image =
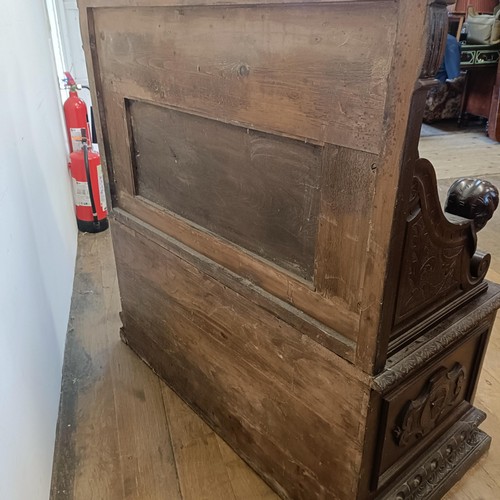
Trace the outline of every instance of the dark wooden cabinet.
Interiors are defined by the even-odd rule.
[[[493,13],[494,8],[498,5],[498,0],[457,0],[454,6],[454,10],[458,12],[467,12],[467,8],[470,6],[473,6],[477,12],[482,13],[489,14]]]
[[[303,499],[438,498],[489,444],[489,438],[477,428],[485,415],[473,407],[473,396],[494,315],[500,303],[500,287],[484,281],[490,257],[476,249],[476,234],[498,205],[498,191],[486,183],[463,181],[452,188],[446,212],[440,207],[432,164],[418,155],[418,139],[426,93],[440,62],[446,30],[446,1],[329,0],[310,3],[290,1],[79,0],[82,34],[99,114],[99,135],[107,166],[112,205],[112,230],[122,305],[122,338],[284,498]]]

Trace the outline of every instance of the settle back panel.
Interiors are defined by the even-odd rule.
[[[369,242],[377,169],[395,166],[380,164],[386,137],[389,131],[387,101],[393,70],[399,8],[393,1],[348,1],[305,4],[254,2],[250,5],[236,1],[230,5],[181,5],[177,2],[90,2],[85,23],[99,101],[115,205],[254,283],[324,326],[327,341],[354,360],[362,312],[372,307],[363,291],[367,272],[374,264]],[[420,39],[413,49],[415,58],[422,56]],[[382,31],[374,19],[390,19]],[[413,84],[419,71],[414,69]]]
[[[478,181],[467,202],[452,202],[472,187],[458,185],[444,214],[439,202],[433,165],[418,156],[418,139],[426,93],[439,66],[446,36],[446,0],[319,0],[314,2],[274,0],[79,0],[82,34],[99,114],[99,133],[108,171],[113,212],[112,229],[123,312],[122,338],[284,498],[303,499],[406,498],[427,481],[422,498],[438,498],[489,444],[489,438],[477,428],[485,416],[471,405],[499,297],[498,288],[484,281],[490,258],[476,249],[476,234],[498,201],[496,189]],[[453,455],[457,460],[433,477],[438,455],[456,444],[459,435],[470,445]]]

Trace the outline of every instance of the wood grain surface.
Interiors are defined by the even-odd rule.
[[[134,231],[142,232],[146,229],[147,238],[174,255],[196,267],[202,272],[231,289],[246,299],[284,321],[323,346],[336,353],[344,359],[353,362],[355,349],[355,343],[347,338],[306,314],[301,310],[287,303],[268,293],[257,285],[235,273],[212,261],[201,254],[196,252],[151,226],[119,209],[115,209],[113,214],[114,218]],[[345,370],[360,380],[368,380],[368,375],[360,374],[348,363],[342,362]]]
[[[142,102],[130,101],[128,107],[135,160],[136,194],[141,196],[231,241],[308,279],[312,279],[319,204],[321,160],[321,147],[230,125]]]
[[[144,0],[77,0],[81,9],[89,8],[108,8],[120,6],[134,7],[138,7],[146,5],[153,7],[163,7],[167,6],[172,7],[181,7],[207,5],[210,6],[247,5],[266,6],[264,5],[299,4],[303,4],[305,0],[252,0],[251,4],[246,0],[147,0],[147,2]],[[321,4],[350,3],[365,3],[369,2],[376,3],[385,2],[388,0],[315,0],[315,3]]]
[[[140,197],[131,197],[127,195],[122,197],[119,209],[132,215],[182,243],[258,286],[267,292],[297,308],[336,332],[339,336],[352,341],[356,340],[358,332],[359,312],[340,297],[318,293],[313,284],[257,256],[214,235],[206,230],[172,214],[165,210],[161,210],[156,204],[148,203]],[[345,357],[341,351],[335,351],[340,355]]]
[[[363,292],[362,288],[366,270],[366,254],[370,227],[367,223],[371,215],[374,191],[374,186],[378,157],[372,154],[345,148],[330,146],[324,150],[324,162],[322,166],[321,189],[321,204],[318,237],[316,245],[316,262],[315,283],[319,292],[324,295],[341,297],[352,310],[359,311]]]
[[[390,64],[388,54],[394,41],[396,24],[390,22],[382,34],[375,24],[365,22],[372,17],[393,17],[397,13],[394,2],[345,3],[341,6],[314,4],[308,5],[307,14],[301,6],[186,7],[182,9],[154,7],[136,10],[124,7],[94,10],[95,37],[103,86],[121,94],[170,105],[229,122],[319,142],[327,142],[373,152],[379,151],[388,75]],[[346,50],[348,43],[355,50]]]
[[[366,254],[363,295],[360,305],[360,318],[358,330],[362,332],[358,341],[357,363],[370,373],[381,368],[376,364],[380,355],[378,351],[380,343],[379,331],[383,304],[384,285],[390,263],[387,258],[390,249],[393,216],[388,217],[388,213],[393,214],[396,206],[397,194],[412,99],[415,88],[426,54],[429,31],[427,11],[429,2],[425,0],[399,1],[398,22],[398,29],[395,41],[391,70],[393,76],[387,89],[387,97],[384,120],[381,126],[384,131],[383,145],[377,163],[369,238]],[[410,133],[418,135],[418,130],[413,129]],[[422,61],[414,65],[415,60]],[[409,61],[414,62],[408,66]]]
[[[115,220],[113,232],[122,298],[125,341],[164,378],[234,447],[269,481],[295,498],[310,498],[311,494],[328,497],[335,496],[347,497],[355,493],[363,439],[363,420],[367,407],[368,385],[357,380],[339,367],[339,358],[233,292],[145,238],[138,238],[125,226]],[[141,289],[139,302],[134,289]]]

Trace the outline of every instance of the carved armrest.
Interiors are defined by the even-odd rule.
[[[499,203],[499,191],[494,185],[487,181],[475,178],[462,178],[457,180],[450,186],[445,207],[446,212],[452,214],[471,220],[476,231],[481,230],[491,218]]]
[[[462,303],[488,287],[482,284],[491,262],[490,254],[477,250],[476,232],[483,227],[492,216],[499,203],[499,192],[490,182],[466,178],[455,181],[450,188],[444,211],[439,200],[435,170],[427,159],[419,158],[414,161],[412,187],[405,214],[407,226],[400,231],[404,234],[401,263],[398,273],[397,295],[394,318],[394,338],[406,330],[409,336],[416,335],[415,330],[437,311],[449,311],[450,303]]]

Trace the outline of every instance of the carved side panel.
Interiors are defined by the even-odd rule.
[[[404,240],[393,324],[393,337],[397,336],[405,329],[410,328],[439,309],[459,298],[481,283],[485,276],[490,262],[490,256],[476,251],[476,231],[474,221],[444,214],[438,197],[436,179],[432,164],[424,159],[418,159],[415,163],[415,167],[411,192],[407,214]]]
[[[431,444],[433,440],[471,408],[471,400],[479,370],[479,361],[483,355],[490,326],[490,318],[468,334],[467,339],[433,362],[427,363],[414,374],[402,380],[382,396],[382,416],[378,433],[379,443],[375,472],[380,479],[379,487],[394,476],[398,470],[403,470],[413,458]]]
[[[401,413],[399,419],[399,424],[393,428],[393,435],[398,445],[402,447],[407,446],[411,440],[421,438],[428,434],[447,411],[455,405],[461,395],[465,378],[465,369],[460,363],[456,363],[449,371],[444,367],[439,368],[431,377],[422,393],[416,399],[409,401]]]
[[[396,323],[403,320],[418,308],[423,307],[432,301],[438,300],[443,296],[447,296],[459,292],[460,287],[459,278],[460,280],[458,262],[464,248],[459,245],[446,248],[441,248],[431,240],[422,211],[419,207],[408,222],[408,243],[405,249],[404,260],[402,271],[406,278],[402,281],[398,299],[398,306],[396,312]]]

